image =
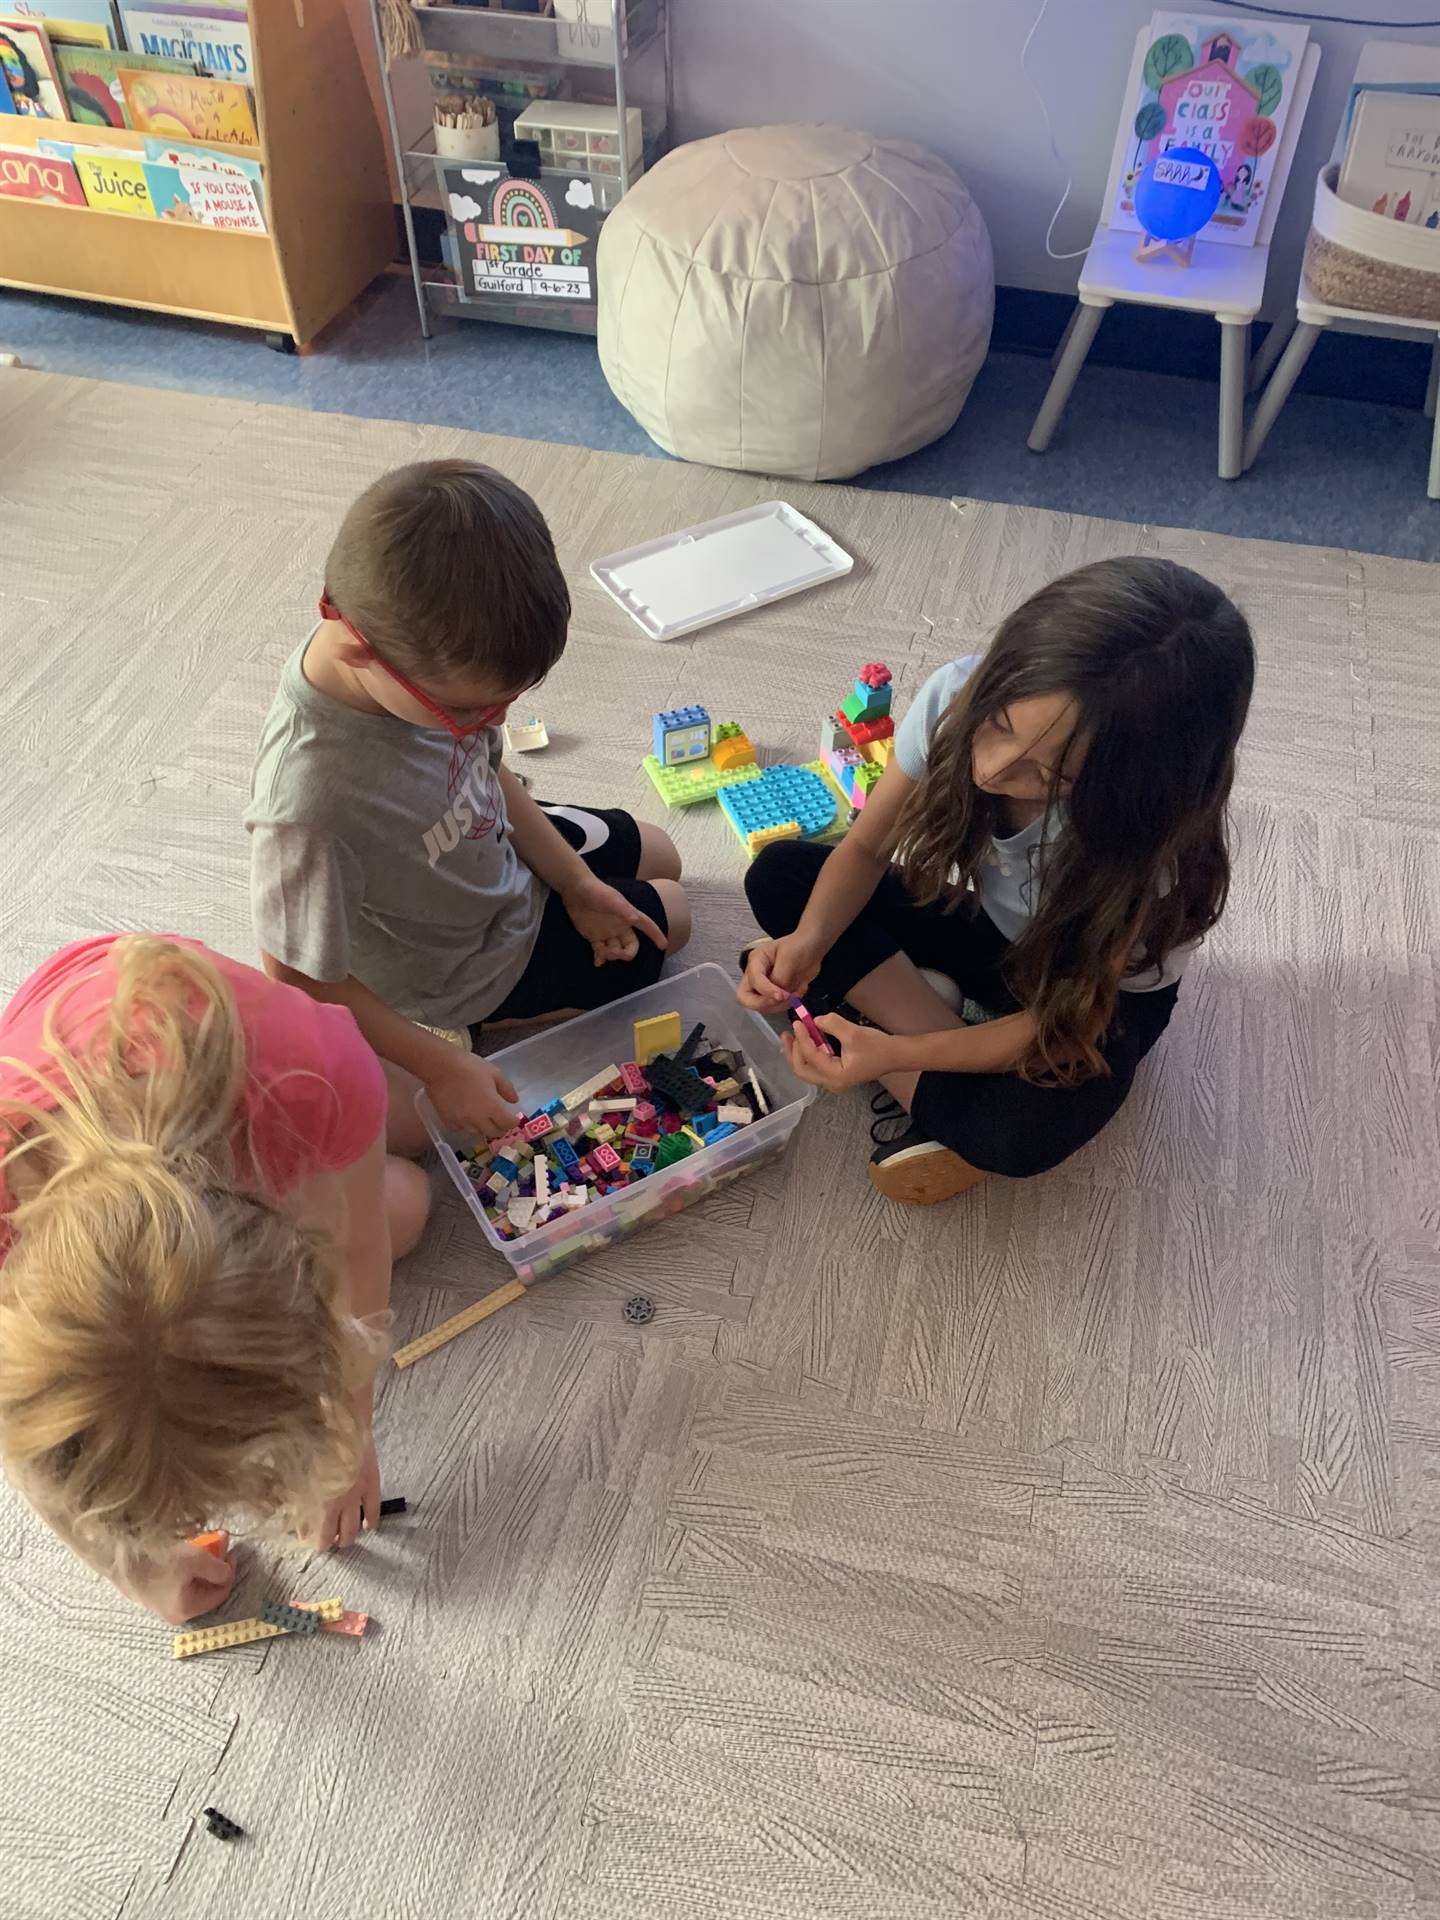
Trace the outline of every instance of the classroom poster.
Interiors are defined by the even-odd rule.
[[[458,164],[440,167],[451,232],[458,255],[460,293],[468,301],[495,296],[561,300],[576,303],[595,302],[594,255],[601,216],[593,183],[582,175],[546,176],[543,180],[514,178],[501,166]]]
[[[1149,42],[1132,75],[1125,110],[1129,147],[1110,224],[1116,228],[1141,232],[1133,201],[1133,184],[1148,160],[1175,147],[1197,147],[1211,155],[1220,170],[1222,193],[1218,208],[1203,232],[1206,239],[1250,246],[1258,235],[1268,184],[1308,38],[1308,26],[1242,17],[1162,12],[1153,16]]]

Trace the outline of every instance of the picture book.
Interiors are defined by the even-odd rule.
[[[76,147],[73,151],[73,160],[83,186],[87,203],[94,210],[148,218],[156,217],[145,173],[145,164],[138,154],[107,149]]]
[[[119,75],[131,123],[136,130],[226,145],[254,146],[259,140],[248,87],[238,82],[177,74],[163,74],[121,68]]]
[[[1112,227],[1141,232],[1133,201],[1133,186],[1145,164],[1175,147],[1196,147],[1213,157],[1223,185],[1218,208],[1203,231],[1205,240],[1252,245],[1258,236],[1268,183],[1309,35],[1305,25],[1162,11],[1152,17],[1150,35],[1132,70],[1124,111],[1130,146],[1110,217]]]
[[[2,73],[0,73],[0,115],[14,115],[16,111],[9,90]]]
[[[6,84],[15,112],[22,116],[63,120],[67,118],[63,97],[47,34],[40,23],[0,14],[0,77]]]
[[[1360,99],[1369,92],[1420,94],[1440,94],[1440,47],[1388,41],[1368,41],[1362,48],[1348,95],[1346,109],[1339,122],[1331,156],[1332,162],[1342,162],[1346,153],[1352,121]]]
[[[69,19],[46,16],[42,22],[51,44],[53,54],[60,45],[82,46],[98,49],[110,49],[113,45],[112,30],[104,25]]]
[[[84,207],[86,200],[75,167],[69,160],[26,148],[6,148],[0,145],[0,197],[21,198]]]
[[[96,29],[100,29],[104,37],[91,40],[92,45],[118,47],[119,39],[116,12],[111,0],[8,0],[2,11],[12,16],[45,25],[53,41],[57,22],[52,16],[60,16],[62,26],[73,29],[83,26],[93,35]]]
[[[147,159],[143,164],[155,210],[161,220],[189,222],[234,231],[262,234],[267,231],[257,187],[249,180],[226,169],[182,161],[179,165]]]
[[[78,123],[123,128],[131,125],[118,75],[121,67],[171,73],[195,74],[195,66],[120,51],[83,48],[61,45],[52,49],[70,119]]]
[[[1337,188],[1339,198],[1347,203],[1408,224],[1440,229],[1440,94],[1367,91],[1358,97]]]
[[[218,77],[247,82],[253,80],[253,56],[247,16],[237,13],[151,4],[142,8],[124,7],[124,27],[127,47],[135,51],[201,65]]]

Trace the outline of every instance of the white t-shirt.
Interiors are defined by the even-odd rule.
[[[1055,841],[1064,830],[1063,814],[1051,811],[1009,837],[994,836],[976,879],[976,890],[982,909],[1008,942],[1015,940],[1034,911],[1040,852],[1046,843]],[[912,782],[924,779],[935,728],[982,659],[974,654],[943,665],[922,686],[895,732],[895,761]],[[1170,950],[1156,966],[1123,977],[1121,989],[1134,992],[1154,991],[1178,981],[1197,941]]]

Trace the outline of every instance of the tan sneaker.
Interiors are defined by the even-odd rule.
[[[892,1143],[876,1147],[867,1170],[872,1183],[886,1198],[909,1205],[934,1205],[954,1198],[989,1177],[963,1160],[959,1155],[910,1128]]]

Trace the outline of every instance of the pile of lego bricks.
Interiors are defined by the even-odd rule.
[[[708,1043],[703,1025],[697,1025],[681,1044],[679,1015],[669,1014],[635,1024],[637,1061],[608,1065],[581,1084],[520,1121],[515,1130],[492,1142],[479,1142],[462,1163],[496,1234],[513,1241],[597,1198],[622,1189],[722,1141],[770,1112],[770,1102],[742,1052]]]

